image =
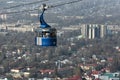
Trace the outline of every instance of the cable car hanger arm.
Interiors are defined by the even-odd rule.
[[[47,11],[47,7],[46,4],[43,4],[42,7],[42,14],[40,15],[40,19],[41,27],[45,28],[50,27],[52,27],[46,23],[43,16],[45,11],[46,9]]]

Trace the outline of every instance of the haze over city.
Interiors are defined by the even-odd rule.
[[[6,0],[0,0],[0,80],[119,80],[120,78],[120,33],[120,0],[33,0],[10,0],[12,1]],[[42,24],[42,21],[40,21],[40,17],[44,10],[45,10],[44,15],[44,19],[47,24]],[[47,10],[40,6],[44,5],[42,4],[46,4]],[[50,41],[44,43],[43,39]],[[40,45],[43,43],[49,46]]]

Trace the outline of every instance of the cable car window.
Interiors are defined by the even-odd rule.
[[[56,37],[56,33],[54,32],[52,32],[51,35],[51,37]]]
[[[42,32],[41,31],[37,31],[35,32],[36,36],[37,37],[42,37]]]
[[[56,29],[51,29],[51,37],[56,37]]]
[[[51,32],[46,31],[42,32],[42,37],[50,37],[50,33]]]
[[[39,32],[38,36],[41,37],[42,37],[42,32]]]

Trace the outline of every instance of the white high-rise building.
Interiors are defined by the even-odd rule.
[[[92,29],[92,25],[90,25],[92,24],[88,25],[89,27],[89,28],[88,32],[89,30],[88,34],[89,32],[88,37],[90,39],[92,39],[92,31],[93,33]]]
[[[105,25],[101,25],[100,30],[101,31],[100,36],[102,38],[106,36],[107,34],[107,27]]]
[[[98,38],[102,38],[106,36],[106,34],[107,30],[106,32],[107,28],[105,25],[92,24],[88,24],[86,25],[81,27],[81,32],[84,37],[84,38],[93,39]]]
[[[83,38],[87,38],[88,36],[88,29],[90,27],[84,24],[81,26],[81,33],[83,37]]]

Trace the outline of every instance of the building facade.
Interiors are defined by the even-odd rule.
[[[106,35],[107,31],[107,27],[105,25],[91,24],[86,24],[82,26],[81,29],[81,34],[82,34],[84,38],[92,39],[99,38],[104,38]]]

